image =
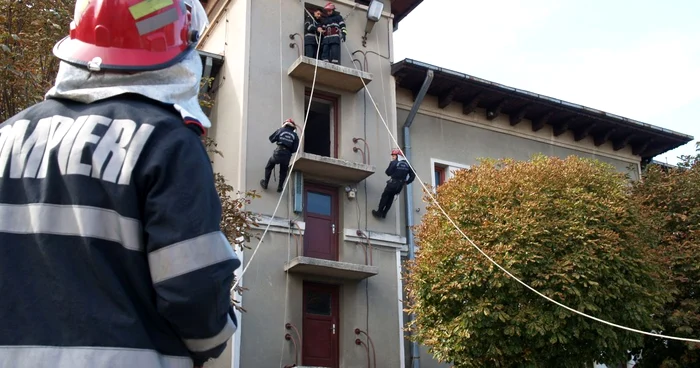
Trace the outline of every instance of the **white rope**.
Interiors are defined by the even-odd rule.
[[[558,306],[577,314],[595,321],[614,327],[628,331],[655,337],[688,342],[700,343],[700,339],[695,339],[678,337],[665,335],[639,330],[610,322],[584,313],[570,307],[550,298],[516,277],[490,257],[467,236],[456,223],[447,213],[433,195],[418,175],[410,162],[406,160],[409,165],[416,175],[417,180],[421,185],[432,201],[444,216],[461,235],[480,253],[494,265],[514,280],[541,297]],[[396,137],[393,135],[389,126],[381,115],[381,113],[364,80],[360,76],[360,79],[368,95],[388,133],[396,147],[400,147]],[[344,43],[345,48],[352,59],[352,55],[346,43]]]
[[[288,170],[288,174],[283,185],[282,192],[270,219],[248,262],[234,284],[232,291],[237,287],[244,274],[246,273],[256,255],[265,236],[269,230],[281,203],[284,194],[292,174],[297,158],[299,154],[299,150],[296,151],[291,161],[292,163]],[[313,98],[317,76],[318,60],[318,55],[321,45],[319,41],[317,51],[317,57],[315,61],[314,72],[311,89],[309,97],[309,103],[307,107],[303,125],[299,135],[299,149],[303,149],[303,144],[304,134]],[[283,68],[279,72],[284,73]]]

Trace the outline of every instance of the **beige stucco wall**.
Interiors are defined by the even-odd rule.
[[[221,358],[210,366],[231,368],[231,350],[240,351],[237,367],[271,367],[292,362],[292,343],[284,340],[284,323],[289,321],[301,327],[301,292],[304,279],[341,284],[340,362],[342,367],[365,367],[365,349],[354,344],[356,327],[369,330],[377,349],[377,365],[383,367],[399,367],[403,359],[403,347],[401,343],[400,282],[397,276],[399,248],[406,240],[396,235],[400,233],[401,204],[398,200],[385,220],[379,222],[369,213],[377,204],[386,180],[384,173],[391,145],[382,123],[368,97],[366,107],[362,92],[351,93],[318,86],[316,91],[339,95],[340,124],[338,158],[361,163],[361,154],[353,152],[353,137],[364,137],[370,146],[371,164],[377,166],[377,172],[357,187],[357,199],[350,200],[340,191],[340,223],[341,243],[339,251],[340,261],[364,264],[363,247],[350,235],[358,228],[371,233],[376,246],[373,255],[374,265],[379,268],[379,274],[359,283],[317,279],[284,273],[284,263],[297,254],[295,240],[281,226],[273,226],[266,236],[249,270],[243,278],[242,285],[250,289],[241,299],[247,311],[242,316],[236,338]],[[224,55],[225,61],[215,85],[220,84],[211,116],[213,124],[210,134],[216,139],[225,157],[215,159],[215,169],[224,174],[236,190],[260,190],[259,183],[264,173],[264,167],[274,147],[267,138],[289,116],[302,126],[305,109],[305,89],[311,85],[288,76],[288,68],[298,57],[297,49],[289,48],[289,33],[302,33],[304,20],[303,1],[281,1],[233,0],[200,45],[201,50]],[[354,1],[334,1],[346,21],[348,29],[347,45],[350,50],[372,50],[390,58],[392,29],[390,16],[386,14],[375,26],[368,39],[366,49],[361,45],[366,19],[366,7],[358,5],[353,9]],[[394,82],[390,74],[390,60],[368,54],[369,71],[374,77],[368,87],[392,131],[396,134],[396,118]],[[265,216],[271,215],[280,196],[274,191],[277,183],[271,181],[269,190],[247,208]],[[304,222],[291,211],[291,185],[282,199],[275,221],[278,225],[293,220]],[[345,47],[341,44],[342,66],[354,67]],[[242,258],[246,266],[252,251],[246,251]],[[307,1],[322,7],[328,1]]]
[[[340,323],[338,331],[340,342],[340,367],[365,367],[367,358],[364,348],[353,343],[356,337],[353,331],[358,328],[368,331],[374,341],[377,352],[377,365],[384,367],[400,367],[399,342],[400,330],[398,300],[399,287],[396,275],[398,250],[392,247],[375,246],[373,254],[373,264],[379,268],[379,274],[364,281],[346,281],[284,272],[284,265],[289,257],[294,258],[297,254],[297,238],[302,248],[303,237],[294,238],[282,227],[283,221],[275,221],[255,259],[255,264],[245,276],[245,286],[251,289],[244,294],[244,306],[247,310],[242,322],[241,367],[277,367],[281,358],[283,365],[294,363],[294,350],[292,342],[283,339],[285,333],[290,332],[283,327],[289,321],[301,330],[302,335],[302,290],[304,281],[327,283],[340,285]],[[361,245],[347,240],[340,245],[341,260],[364,264],[364,256]]]

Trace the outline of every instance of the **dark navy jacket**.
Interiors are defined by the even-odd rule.
[[[411,184],[414,180],[416,175],[406,161],[392,160],[384,173],[392,178],[391,179],[400,181],[404,181],[408,184]],[[408,175],[408,180],[405,179]]]
[[[317,37],[321,37],[321,34],[318,33],[317,29],[322,26],[322,18],[317,20],[313,17],[307,15],[305,23],[305,29],[304,34],[305,38],[304,43],[310,43],[317,44]]]
[[[298,149],[299,144],[299,140],[297,135],[293,129],[287,126],[284,126],[273,133],[269,138],[271,143],[275,143],[279,146],[285,147],[290,153],[290,154],[296,152]]]
[[[187,127],[173,108],[143,98],[123,96],[88,104],[59,100],[45,100],[0,125],[0,363],[0,367],[41,367],[64,368],[101,367],[190,367],[221,354],[237,326],[230,305],[231,274],[241,264],[220,230],[221,204],[215,188],[212,168],[198,134]]]
[[[346,33],[346,25],[342,16],[339,12],[335,11],[332,14],[323,18],[323,27],[326,32],[324,35],[324,39],[328,39],[330,41],[334,39],[338,41],[335,42],[340,42],[338,38],[341,33]]]

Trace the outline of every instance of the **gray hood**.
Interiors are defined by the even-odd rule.
[[[94,73],[64,62],[60,63],[55,85],[47,93],[45,98],[62,98],[85,103],[90,103],[128,93],[135,93],[166,104],[172,104],[179,111],[183,118],[191,118],[197,120],[206,128],[211,127],[211,122],[200,107],[198,98],[200,82],[202,73],[202,64],[198,53],[193,50],[180,62],[166,69],[128,74],[104,73]]]

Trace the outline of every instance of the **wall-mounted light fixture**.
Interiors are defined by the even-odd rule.
[[[383,12],[384,4],[381,0],[371,0],[367,13],[367,21],[365,29],[365,34],[363,37],[363,46],[367,47],[366,46],[367,35],[371,32],[374,26],[381,18],[382,12]]]

